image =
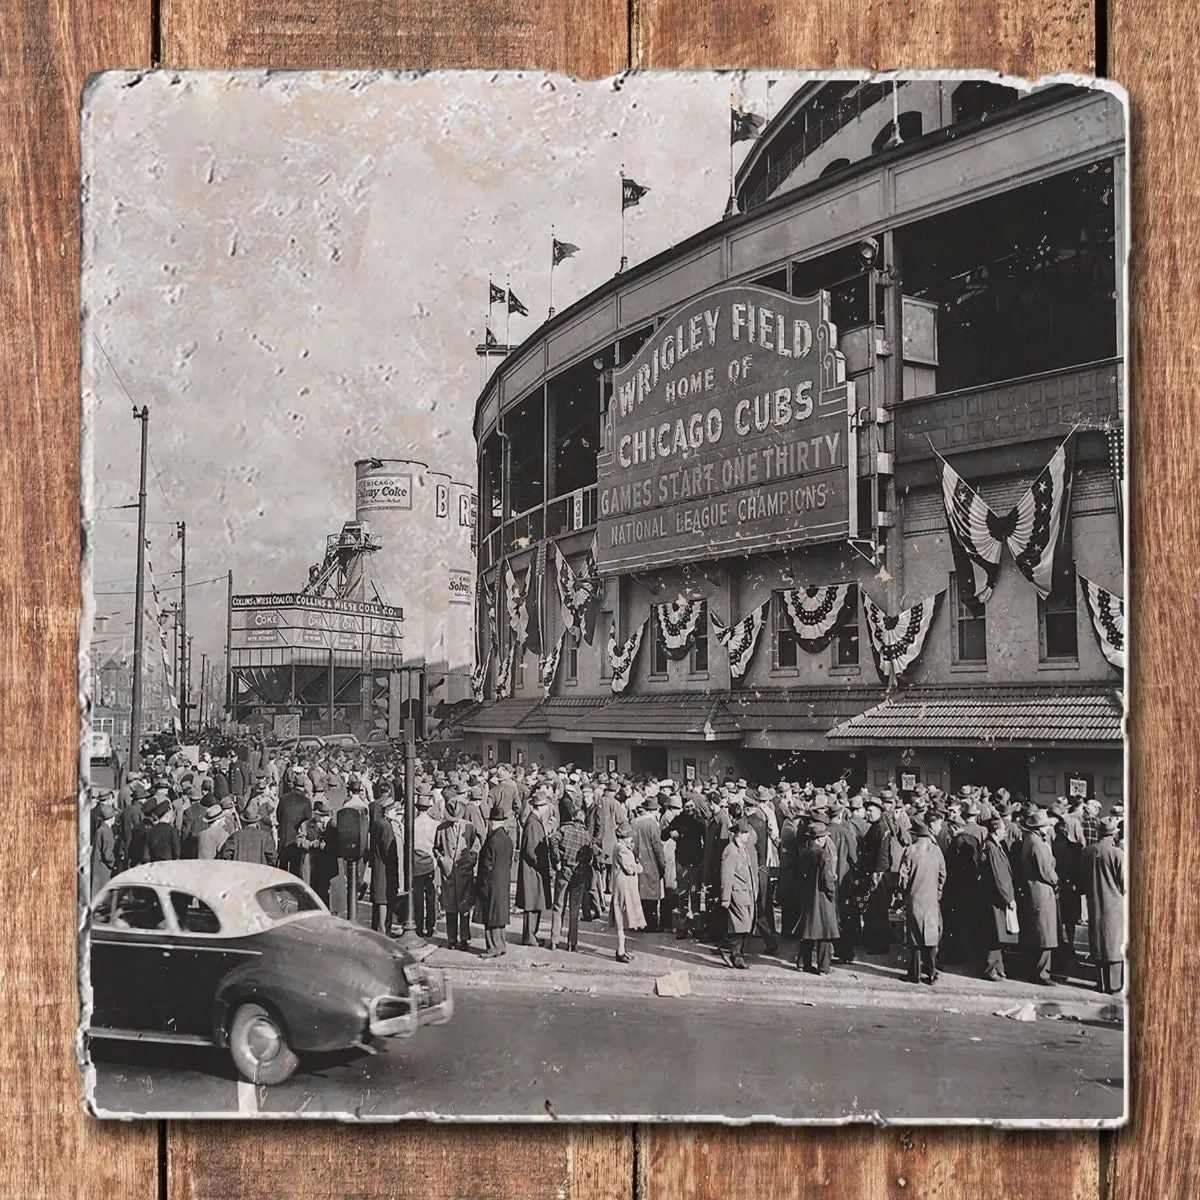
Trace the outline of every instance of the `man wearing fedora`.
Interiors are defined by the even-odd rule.
[[[947,874],[945,858],[940,848],[933,839],[926,823],[918,819],[911,823],[912,842],[902,852],[899,874],[899,884],[904,896],[906,941],[908,948],[908,982],[916,984],[923,980],[931,986],[938,978],[938,949],[942,934],[941,900]]]
[[[1124,984],[1123,971],[1125,931],[1124,899],[1125,891],[1124,850],[1116,844],[1118,821],[1110,816],[1099,820],[1097,826],[1098,840],[1083,851],[1080,874],[1087,898],[1090,950],[1098,972],[1098,990],[1109,994],[1122,992]]]
[[[796,960],[796,968],[824,976],[830,973],[834,942],[839,938],[838,912],[837,907],[838,850],[829,836],[825,819],[814,819],[808,823],[806,840],[799,851],[797,893],[799,916],[793,933],[801,940]],[[815,810],[813,815],[825,816],[824,810]]]
[[[1012,869],[1006,844],[1007,822],[1002,815],[994,815],[988,823],[988,834],[980,853],[977,897],[981,945],[984,955],[983,978],[993,981],[1006,980],[1003,949],[1017,943],[1017,911]]]
[[[1024,833],[1018,856],[1018,911],[1021,943],[1029,958],[1031,981],[1045,985],[1051,985],[1051,952],[1058,947],[1058,906],[1056,892],[1058,877],[1049,841],[1053,825],[1043,809],[1037,808],[1023,822]]]
[[[477,917],[484,926],[485,938],[484,957],[493,958],[506,954],[506,929],[510,916],[510,887],[513,856],[513,844],[507,829],[509,813],[502,804],[495,804],[489,813],[488,832],[480,851],[477,867],[475,897]]]
[[[433,936],[437,918],[438,906],[436,889],[434,845],[439,822],[431,813],[433,803],[432,786],[427,782],[417,783],[414,802],[416,813],[413,824],[413,873],[411,902],[413,906],[412,918],[419,936],[427,939]]]
[[[548,837],[550,794],[548,785],[537,788],[532,798],[530,811],[521,836],[515,906],[523,912],[522,945],[529,945],[539,941],[538,934],[543,914],[553,910],[553,885]]]

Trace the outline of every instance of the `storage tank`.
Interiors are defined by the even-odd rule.
[[[405,662],[412,665],[424,664],[454,677],[447,682],[452,695],[441,692],[434,699],[462,699],[469,694],[469,677],[473,656],[473,613],[474,556],[472,548],[475,498],[474,488],[417,460],[367,458],[356,462],[356,519],[367,523],[382,548],[371,557],[369,569],[383,600],[405,609]]]

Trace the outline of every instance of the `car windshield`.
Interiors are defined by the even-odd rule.
[[[273,920],[280,920],[301,913],[322,910],[319,900],[301,884],[289,884],[285,883],[262,889],[256,893],[256,899],[261,909]]]

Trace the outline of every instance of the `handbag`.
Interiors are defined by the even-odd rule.
[[[1020,931],[1016,904],[1014,902],[1007,905],[1005,912],[1005,924],[1006,932],[1011,935],[1017,935]]]

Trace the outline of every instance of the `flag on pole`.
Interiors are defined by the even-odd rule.
[[[573,244],[566,242],[561,242],[556,238],[552,238],[552,261],[553,265],[557,266],[564,260],[575,255],[578,251],[579,247]]]
[[[632,179],[623,176],[621,180],[622,188],[622,211],[639,205],[640,201],[651,189],[638,183]]]
[[[498,342],[493,332],[491,331],[490,326],[485,325],[485,339],[484,343],[486,348],[494,348],[498,347]]]
[[[1079,582],[1083,590],[1095,632],[1106,660],[1116,669],[1125,671],[1125,639],[1123,598],[1099,586],[1080,575]]]
[[[735,144],[741,141],[755,140],[760,136],[760,132],[765,123],[764,118],[756,114],[742,111],[735,107],[731,107],[731,143]]]
[[[505,290],[490,280],[489,281],[489,308],[496,304],[505,304],[506,296]]]
[[[765,622],[770,600],[754,610],[746,617],[730,626],[724,626],[715,615],[711,616],[718,642],[726,647],[729,655],[731,675],[735,678],[741,678],[748,668]]]
[[[528,308],[518,299],[510,288],[507,292],[507,308],[509,313],[516,313],[520,315],[528,315]],[[505,302],[505,295],[501,291],[500,301]]]

